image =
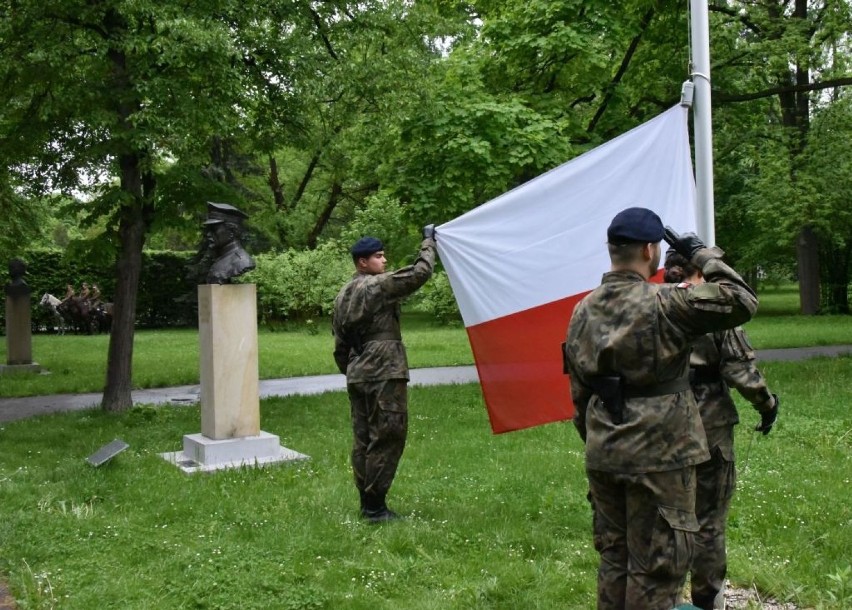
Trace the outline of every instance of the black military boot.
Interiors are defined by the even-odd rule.
[[[385,495],[377,495],[366,493],[364,495],[364,507],[362,511],[362,515],[369,523],[377,523],[394,520],[400,518],[397,514],[387,508],[385,501]]]
[[[362,490],[359,489],[360,503],[360,513],[362,517],[366,517],[366,493]]]
[[[703,595],[693,592],[692,597],[692,604],[696,607],[702,610],[714,610],[716,607],[715,603],[717,596],[716,594],[705,594]],[[722,603],[722,608],[724,608],[724,597]]]

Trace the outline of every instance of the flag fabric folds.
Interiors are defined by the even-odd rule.
[[[653,209],[665,223],[680,232],[696,230],[695,189],[689,146],[686,108],[677,105],[648,122],[438,227],[437,245],[469,337],[493,432],[501,433],[573,417],[568,378],[562,373],[561,346],[574,305],[595,286],[610,266],[606,245],[606,229],[614,215],[626,207],[639,206]]]

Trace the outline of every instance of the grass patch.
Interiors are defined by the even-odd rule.
[[[0,397],[25,396],[64,393],[101,392],[105,383],[108,336],[34,335],[33,340],[33,358],[49,371],[50,375],[28,374],[0,377]],[[781,286],[760,292],[761,306],[757,316],[745,326],[756,349],[852,344],[852,316],[806,316],[794,315],[799,303],[795,286]],[[307,325],[287,325],[278,330],[260,329],[258,337],[260,378],[267,379],[337,373],[332,357],[333,343],[329,320],[321,320]],[[198,384],[199,346],[197,329],[176,330],[137,331],[135,337],[133,371],[133,384],[136,389]],[[473,358],[465,329],[460,326],[439,326],[423,313],[405,312],[402,326],[410,364],[414,368],[473,364]],[[0,362],[6,362],[6,343],[0,340]]]
[[[0,569],[25,607],[100,608],[267,608],[304,609],[593,608],[597,555],[593,549],[581,443],[570,422],[496,436],[490,434],[479,387],[467,385],[411,389],[410,439],[389,503],[408,518],[385,526],[367,526],[357,518],[357,499],[347,461],[351,434],[344,393],[262,401],[262,429],[280,435],[284,445],[312,456],[307,463],[186,476],[156,454],[179,449],[182,434],[199,431],[200,417],[197,407],[138,407],[119,415],[96,410],[50,416],[5,424],[0,433]],[[822,609],[849,608],[852,486],[852,422],[848,410],[852,380],[852,357],[768,364],[764,368],[772,388],[783,397],[780,421],[769,437],[750,434],[758,416],[745,406],[737,440],[740,480],[730,519],[730,576],[737,585],[755,584],[765,594]],[[83,458],[117,436],[131,447],[100,469],[89,468]]]
[[[764,316],[787,315],[795,315],[800,312],[799,291],[798,284],[786,284],[770,285],[761,286],[758,290],[758,296],[760,301],[759,308],[759,315]]]
[[[105,335],[33,335],[33,359],[49,371],[50,375],[28,374],[0,377],[0,397],[23,396],[64,393],[100,392],[104,388],[109,337]],[[259,372],[261,379],[267,379],[337,373],[332,357],[333,343],[329,320],[322,320],[310,326],[292,325],[283,330],[260,329],[258,334]],[[141,330],[135,333],[133,371],[134,388],[150,388],[197,384],[199,380],[199,342],[197,329]],[[461,326],[437,326],[424,314],[410,313],[405,316],[403,331],[411,366],[416,368],[473,364],[473,359],[466,332]],[[0,361],[6,362],[6,342],[0,340]]]

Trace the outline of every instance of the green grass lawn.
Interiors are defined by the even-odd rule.
[[[100,392],[104,386],[109,336],[42,335],[33,336],[33,359],[51,373],[0,377],[0,397],[37,395],[61,393]],[[797,316],[798,297],[794,286],[781,286],[760,292],[761,306],[757,316],[745,326],[756,349],[845,344],[852,344],[852,316]],[[333,342],[328,319],[311,326],[293,325],[278,331],[260,329],[258,338],[260,378],[264,379],[336,373],[332,357]],[[197,384],[199,380],[198,332],[192,329],[174,330],[138,331],[135,336],[133,370],[133,387],[144,388]],[[466,332],[462,326],[439,326],[423,314],[405,313],[403,323],[403,332],[411,366],[415,368],[473,364],[473,359]],[[0,341],[0,362],[5,362],[6,341]]]
[[[389,503],[407,518],[377,527],[360,522],[348,461],[351,434],[345,393],[262,400],[262,429],[280,436],[283,445],[311,456],[307,462],[188,476],[160,458],[157,453],[180,449],[182,435],[200,430],[198,407],[138,407],[120,415],[91,410],[2,424],[0,436],[0,569],[23,608],[117,608],[452,609],[593,608],[597,555],[593,549],[581,443],[571,423],[559,423],[497,436],[491,434],[478,385],[411,388],[410,438]],[[763,367],[773,390],[783,396],[779,423],[768,437],[750,433],[758,415],[744,406],[737,441],[739,485],[730,517],[730,577],[738,586],[756,586],[763,595],[793,601],[801,607],[839,610],[852,607],[852,414],[852,357],[768,364]],[[129,442],[130,448],[99,469],[91,468],[83,458],[116,437]]]
[[[57,335],[35,334],[33,338],[33,359],[51,374],[26,374],[0,377],[0,397],[103,391],[109,337],[105,335]],[[199,337],[196,329],[174,330],[140,330],[135,333],[133,364],[133,383],[135,388],[145,388],[195,384],[199,383]],[[264,379],[337,373],[332,356],[333,342],[329,323],[326,319],[311,327],[294,325],[285,331],[258,330],[259,376]],[[465,330],[460,326],[439,326],[421,314],[406,314],[403,331],[411,366],[424,367],[472,364],[473,360]],[[0,341],[0,361],[5,362],[6,353],[5,341]]]

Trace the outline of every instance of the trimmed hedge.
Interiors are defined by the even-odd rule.
[[[267,325],[291,320],[300,321],[331,315],[334,298],[340,289],[352,276],[354,270],[349,252],[337,242],[329,241],[312,250],[291,250],[254,256],[257,268],[235,280],[244,283],[256,283],[258,296],[258,322]],[[195,253],[166,251],[145,251],[143,255],[143,264],[137,301],[137,326],[144,328],[155,328],[197,325],[197,292],[193,281],[187,278],[188,267]],[[51,320],[39,302],[45,291],[63,299],[66,284],[71,283],[78,292],[83,282],[99,285],[104,303],[113,299],[115,281],[112,260],[102,264],[70,259],[63,252],[54,250],[31,250],[20,256],[27,264],[26,280],[32,292],[32,317],[35,327],[50,327]],[[438,271],[429,283],[411,299],[417,309],[427,312],[444,324],[459,320],[458,309],[445,273]],[[0,323],[5,330],[5,301],[0,313]]]
[[[137,324],[142,327],[186,326],[197,323],[197,309],[194,285],[186,279],[187,268],[193,253],[164,251],[144,251],[137,307]],[[101,301],[112,302],[115,284],[113,260],[98,262],[82,259],[71,259],[59,250],[32,249],[17,256],[27,263],[26,281],[31,289],[33,325],[47,325],[49,318],[39,302],[44,293],[50,293],[61,299],[66,294],[66,285],[70,283],[78,293],[83,282],[97,284],[101,292]],[[5,298],[0,313],[0,322],[5,330]]]

